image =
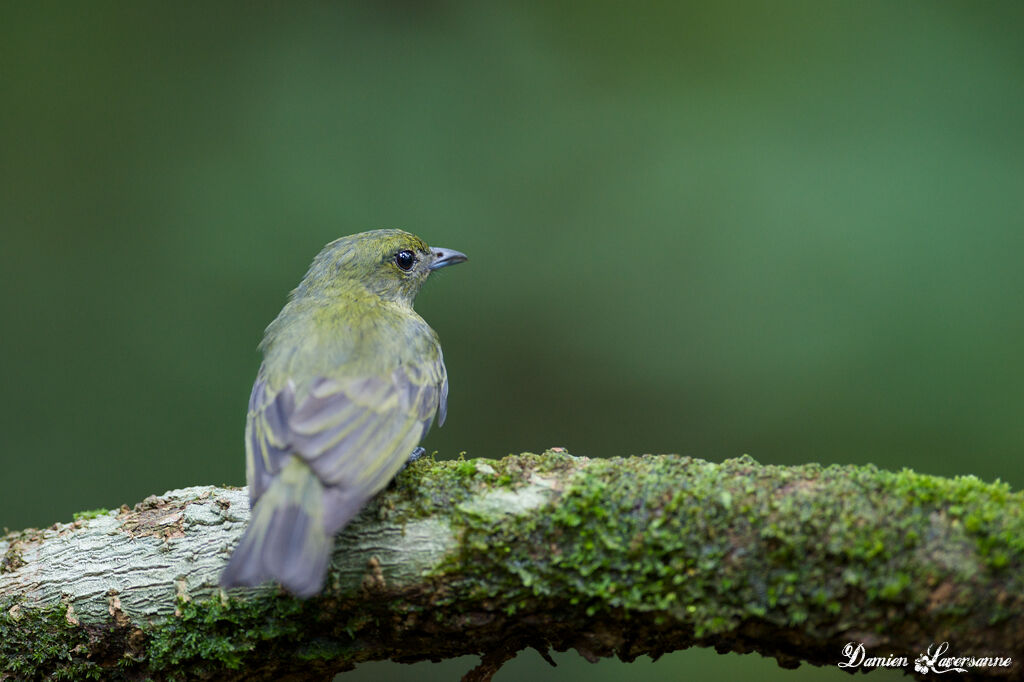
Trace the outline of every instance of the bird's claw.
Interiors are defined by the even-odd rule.
[[[396,475],[396,477],[407,469],[409,465],[421,459],[426,453],[425,447],[415,447],[408,458]],[[394,479],[392,479],[392,484],[393,486]]]

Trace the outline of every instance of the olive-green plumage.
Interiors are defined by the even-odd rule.
[[[467,260],[461,252],[429,247],[417,236],[398,230],[378,230],[344,237],[325,246],[279,315],[268,327],[261,346],[265,357],[251,393],[246,428],[247,475],[252,511],[250,523],[221,578],[223,586],[255,585],[274,578],[299,597],[309,597],[321,591],[329,564],[334,537],[404,465],[436,417],[440,425],[445,418],[448,383],[438,336],[412,308],[415,296],[433,269]]]

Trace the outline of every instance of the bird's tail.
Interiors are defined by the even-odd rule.
[[[254,505],[249,524],[220,579],[222,587],[254,586],[271,579],[276,580],[297,597],[307,598],[318,594],[323,588],[333,546],[333,534],[325,526],[324,489],[317,477],[303,461],[293,457]]]

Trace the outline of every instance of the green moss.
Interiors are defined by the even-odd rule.
[[[90,679],[138,679],[151,676],[174,680],[224,678],[227,672],[277,665],[287,665],[294,659],[299,670],[318,661],[331,661],[333,667],[343,667],[354,642],[339,626],[313,627],[310,622],[323,619],[323,604],[301,601],[284,596],[243,601],[215,599],[195,602],[179,599],[178,614],[138,631],[135,625],[120,627],[109,624],[84,627],[67,622],[65,605],[39,609],[22,609],[12,602],[4,604],[0,619],[0,678],[5,672],[19,679],[85,680]],[[91,650],[101,660],[109,648],[131,651],[104,668],[90,658]],[[321,630],[322,635],[310,638],[309,632]]]
[[[484,491],[499,488],[514,490],[530,484],[530,476],[551,474],[580,466],[580,460],[569,455],[548,451],[542,454],[526,453],[497,460],[484,459],[436,461],[424,457],[411,464],[396,478],[387,495],[378,497],[375,502],[381,506],[379,513],[390,521],[403,522],[438,514],[447,515],[451,508],[473,498]]]
[[[13,572],[26,564],[23,558],[20,542],[12,542],[0,561],[0,573],[4,573]]]
[[[42,609],[23,609],[13,600],[0,604],[0,674],[10,673],[17,679],[85,680],[102,678],[102,668],[94,662],[87,659],[90,643],[85,631],[71,626],[65,618],[66,608],[60,605]]]
[[[644,457],[590,461],[565,487],[556,505],[499,519],[456,510],[455,525],[464,529],[463,554],[447,568],[472,573],[464,577],[476,595],[500,596],[515,609],[527,608],[531,600],[553,597],[584,605],[588,613],[610,608],[639,612],[661,612],[692,627],[698,637],[728,630],[752,615],[785,626],[830,626],[843,618],[844,608],[861,620],[880,618],[896,603],[907,609],[931,609],[939,618],[961,614],[966,606],[955,598],[928,604],[937,576],[922,573],[922,566],[933,566],[927,554],[937,549],[952,554],[944,579],[960,585],[982,571],[1024,566],[1024,505],[1007,505],[1009,491],[1004,484],[985,484],[972,477],[948,480],[907,472],[885,472],[872,467],[761,467],[748,456],[716,465],[682,456]],[[575,470],[581,461],[564,454],[550,452],[501,461],[494,469]]]
[[[147,633],[147,666],[154,671],[171,671],[186,678],[216,676],[218,670],[240,670],[253,665],[254,660],[297,656],[305,661],[327,658],[338,658],[344,650],[344,643],[327,638],[302,643],[310,631],[309,621],[320,616],[315,602],[305,602],[282,596],[256,600],[214,599],[202,601],[179,600],[178,614],[154,626]]]
[[[110,510],[102,508],[77,512],[73,513],[73,519],[76,521],[94,519],[109,514]]]

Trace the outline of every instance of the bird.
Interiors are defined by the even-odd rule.
[[[277,317],[268,326],[260,346],[264,357],[251,391],[245,428],[246,474],[251,512],[249,523],[220,578],[222,587],[255,586],[273,579],[298,598],[309,598],[323,591],[335,537],[408,462],[424,452],[418,445],[436,419],[439,426],[445,422],[449,384],[438,335],[413,308],[414,299],[429,275],[440,268],[467,261],[465,253],[431,246],[417,236],[398,229],[381,229],[345,236],[329,243],[319,253]]]

